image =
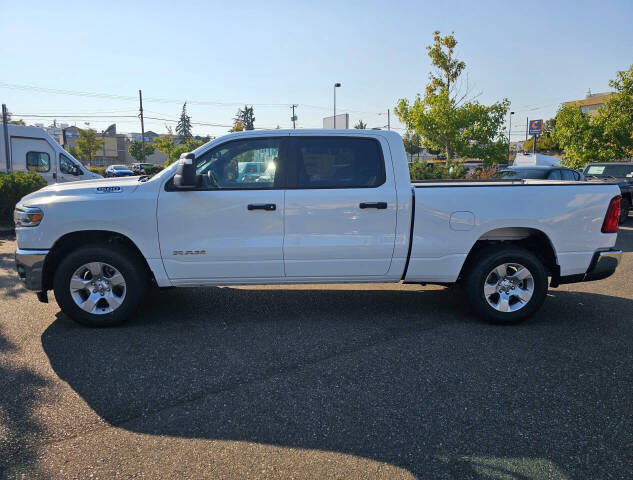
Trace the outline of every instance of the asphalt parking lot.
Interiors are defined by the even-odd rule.
[[[617,274],[604,281],[553,288],[540,314],[516,328],[483,324],[471,315],[459,290],[432,286],[364,285],[189,289],[152,293],[134,321],[114,329],[89,329],[74,324],[61,314],[55,302],[41,304],[19,284],[13,269],[14,238],[0,236],[0,478],[342,478],[427,479],[460,478],[491,479],[630,479],[633,465],[633,217],[619,235],[618,246],[627,252]]]

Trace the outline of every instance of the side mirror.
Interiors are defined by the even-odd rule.
[[[197,179],[195,161],[195,155],[192,153],[183,153],[178,162],[177,172],[173,180],[174,187],[178,189],[194,189],[197,185]]]

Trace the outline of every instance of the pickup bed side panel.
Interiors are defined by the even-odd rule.
[[[454,282],[457,278],[468,254],[476,242],[487,233],[497,229],[514,227],[535,229],[544,233],[549,239],[554,249],[562,276],[587,272],[594,251],[611,247],[615,244],[616,234],[602,234],[600,230],[610,201],[618,192],[616,186],[581,184],[462,186],[431,186],[415,188],[415,218],[410,261],[405,281]]]

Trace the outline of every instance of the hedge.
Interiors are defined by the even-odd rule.
[[[146,166],[144,169],[144,174],[147,175],[154,175],[154,174],[158,173],[164,169],[164,167],[159,165],[154,165],[152,166]]]
[[[0,222],[13,224],[13,211],[15,206],[21,198],[28,194],[38,190],[47,185],[46,180],[40,175],[34,172],[25,172],[20,171],[7,174],[0,172]]]
[[[105,172],[106,168],[104,167],[87,167],[90,172],[96,173],[102,176],[105,176]]]

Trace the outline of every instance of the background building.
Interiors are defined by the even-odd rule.
[[[588,90],[586,96],[584,99],[565,102],[565,105],[571,105],[580,106],[583,114],[594,115],[597,110],[602,106],[607,98],[614,94],[614,92],[610,92],[592,93],[590,88]]]

